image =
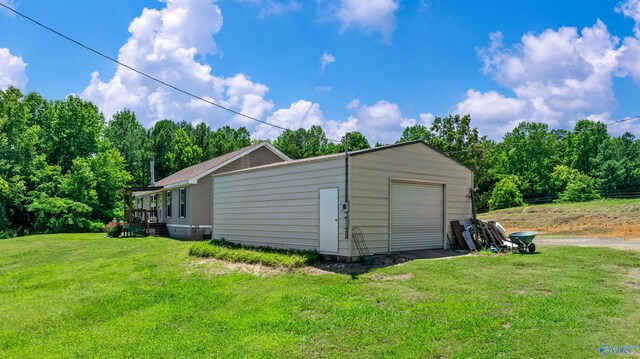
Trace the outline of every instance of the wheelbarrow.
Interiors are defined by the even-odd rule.
[[[524,253],[528,250],[531,254],[535,253],[535,245],[533,242],[534,237],[538,234],[535,232],[515,232],[508,235],[511,242],[514,246],[512,246],[512,251],[517,244],[517,249],[520,253]]]

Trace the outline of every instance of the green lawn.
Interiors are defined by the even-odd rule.
[[[640,253],[590,248],[540,248],[539,255],[481,255],[429,261],[419,260],[354,277],[340,274],[310,275],[302,270],[286,274],[255,275],[223,268],[224,264],[187,256],[191,243],[155,238],[135,239],[106,239],[100,234],[34,236],[0,241],[0,357],[271,357],[278,358],[301,357],[393,357],[523,357],[597,357],[600,344],[640,346]],[[399,274],[405,280],[393,280]]]

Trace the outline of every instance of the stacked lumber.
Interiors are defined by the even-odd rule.
[[[450,222],[454,238],[450,238],[450,245],[455,249],[475,250],[489,247],[506,248],[505,241],[510,242],[503,228],[495,221],[486,221],[477,219],[474,226],[473,220],[462,220]]]
[[[497,222],[493,221],[486,221],[477,219],[476,222],[476,229],[478,241],[487,246],[504,247],[505,245],[504,241],[508,241],[508,237],[506,235],[503,231],[499,229]]]

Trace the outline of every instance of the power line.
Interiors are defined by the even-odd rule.
[[[181,93],[199,100],[239,116],[241,116],[251,120],[283,130],[290,130],[290,129],[265,121],[232,109],[211,101],[159,79],[122,62],[74,39],[28,16],[1,2],[0,1],[0,6],[37,25],[73,43],[108,60],[126,68],[151,80],[161,84]],[[330,139],[327,138],[328,141],[339,143],[343,141]]]
[[[607,126],[623,122],[629,121],[640,118],[640,115],[636,115],[638,116],[634,116],[622,119],[623,120],[619,120],[609,123],[605,124],[605,126]]]

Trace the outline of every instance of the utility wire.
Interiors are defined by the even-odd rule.
[[[640,118],[640,115],[636,115],[638,116],[634,116],[622,119],[623,120],[619,120],[609,123],[605,124],[605,126],[607,126],[623,122],[629,121]]]
[[[290,129],[265,121],[232,109],[211,101],[159,79],[135,68],[129,65],[123,63],[118,60],[76,40],[26,15],[7,5],[1,2],[0,1],[0,6],[37,25],[73,43],[85,49],[106,59],[126,68],[151,80],[161,84],[181,93],[199,100],[239,116],[267,125],[283,130],[290,130]],[[328,141],[340,143],[343,141],[330,139],[327,138]]]

